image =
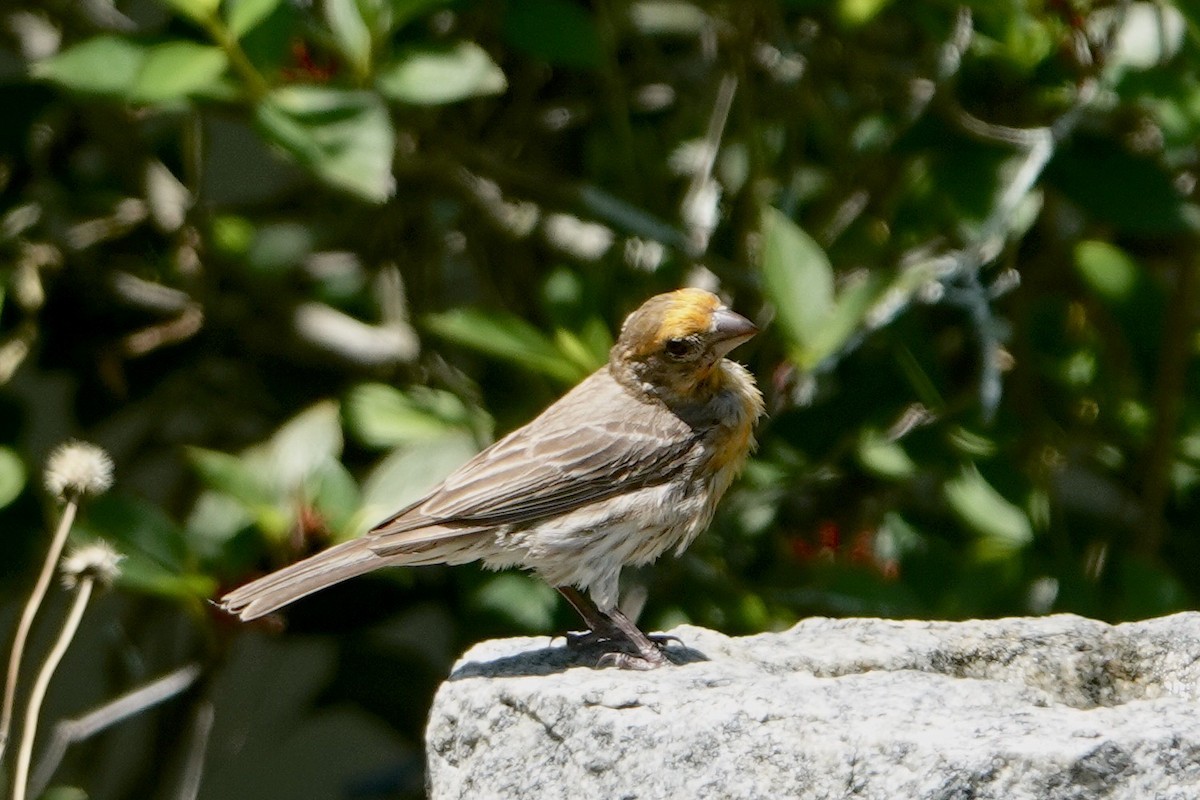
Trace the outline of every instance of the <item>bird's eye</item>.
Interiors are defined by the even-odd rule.
[[[674,338],[666,340],[664,347],[667,354],[674,358],[683,358],[692,352],[694,343],[691,339],[683,338]]]

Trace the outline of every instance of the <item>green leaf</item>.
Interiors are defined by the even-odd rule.
[[[603,55],[601,41],[593,18],[582,6],[569,0],[514,0],[508,4],[504,20],[504,36],[515,49],[555,65],[587,69],[599,68]]]
[[[588,363],[595,365],[593,369],[598,368],[608,361],[611,349],[614,343],[612,333],[607,323],[600,316],[592,315],[582,322],[574,336],[586,350],[590,356]]]
[[[136,102],[154,103],[182,98],[212,85],[224,72],[228,65],[227,57],[220,48],[187,41],[173,41],[154,46],[147,51],[138,77],[130,93],[130,99]]]
[[[586,371],[563,354],[553,342],[528,322],[512,315],[492,313],[474,309],[457,309],[426,317],[425,324],[435,334],[449,341],[505,360],[563,383],[572,384],[586,376]]]
[[[192,573],[181,573],[166,568],[152,559],[140,554],[126,554],[120,565],[120,571],[115,583],[120,589],[177,600],[201,599],[211,597],[217,589],[217,581],[208,575]]]
[[[333,35],[339,50],[356,75],[361,76],[369,75],[371,70],[371,33],[356,0],[323,0],[323,9],[326,22]]]
[[[108,494],[98,498],[87,506],[87,516],[76,529],[83,534],[108,540],[129,558],[144,557],[173,573],[181,572],[187,559],[187,549],[182,530],[158,507],[146,501],[120,495]]]
[[[506,91],[507,83],[503,72],[484,49],[471,42],[461,42],[450,48],[425,46],[411,48],[381,70],[376,84],[381,93],[392,100],[415,105],[437,105],[451,103],[472,97],[498,94]]]
[[[916,473],[916,465],[899,443],[890,439],[877,429],[863,429],[859,439],[857,450],[858,459],[865,469],[879,477],[894,480],[907,479]]]
[[[190,446],[185,452],[204,484],[213,490],[236,500],[246,509],[253,509],[276,504],[278,497],[266,475],[253,464],[236,455]]]
[[[774,305],[781,327],[796,349],[796,357],[801,367],[811,369],[819,362],[820,356],[815,348],[825,322],[834,307],[834,283],[832,266],[822,248],[804,231],[776,209],[767,206],[762,213],[762,265],[765,293]]]
[[[232,214],[221,214],[214,217],[212,221],[211,234],[212,245],[220,251],[223,256],[241,259],[245,257],[256,237],[254,224],[244,217]]]
[[[361,500],[358,485],[345,466],[338,461],[329,460],[309,478],[307,489],[307,495],[316,509],[324,519],[337,540],[346,540],[361,532],[356,529],[356,516],[360,510]]]
[[[964,455],[982,459],[990,458],[996,454],[997,446],[993,440],[983,435],[974,432],[959,425],[953,425],[947,432],[947,441],[955,450]]]
[[[85,791],[77,787],[69,786],[54,786],[49,788],[42,793],[39,800],[87,800],[88,797]]]
[[[321,509],[339,530],[349,524],[343,500],[347,493],[357,491],[348,475],[330,473],[346,470],[338,461],[343,444],[338,403],[324,400],[301,412],[279,428],[268,441],[237,455],[195,448],[188,448],[188,456],[208,487],[236,501],[263,533],[272,538],[284,536],[293,523],[298,500],[307,499],[317,504],[328,503],[330,508]],[[189,526],[200,540],[207,541],[210,552],[242,529],[244,522],[229,507],[217,505],[218,518],[212,524],[196,522],[194,510]]]
[[[185,17],[199,22],[203,22],[215,18],[221,0],[160,0],[166,5],[172,8]]]
[[[608,352],[607,348],[601,351],[596,350],[574,333],[562,328],[557,328],[554,333],[554,343],[560,352],[583,370],[585,374],[589,374],[607,363],[608,357]]]
[[[337,461],[341,454],[343,445],[339,405],[334,401],[328,400],[319,402],[299,413],[279,428],[261,450],[264,465],[270,472],[270,480],[286,494],[300,487],[311,476],[324,469],[329,461]]]
[[[1054,52],[1055,38],[1048,20],[1023,11],[1019,11],[1008,16],[1008,24],[1004,33],[1004,54],[1014,64],[1023,70],[1032,70]]]
[[[979,536],[976,549],[977,555],[984,560],[1001,560],[1009,557],[1029,544],[1033,537],[1032,527],[1027,516],[1021,508],[1011,502],[993,488],[973,465],[964,467],[958,476],[945,483],[943,490],[946,501],[957,516]]]
[[[838,0],[837,10],[839,19],[844,26],[851,27],[857,27],[870,21],[892,1],[890,0]]]
[[[398,30],[419,17],[440,6],[447,5],[450,0],[387,0],[391,15],[390,26],[391,30]]]
[[[50,58],[38,62],[32,66],[31,72],[35,77],[51,81],[70,90],[84,93],[113,96],[125,96],[130,93],[140,74],[146,52],[143,47],[129,40],[115,36],[98,36],[71,47]]]
[[[897,348],[896,361],[909,384],[920,401],[926,408],[937,414],[946,407],[946,402],[930,375],[912,350],[905,346],[901,345]]]
[[[226,23],[232,33],[239,38],[252,30],[274,12],[283,0],[225,0],[225,15]]]
[[[273,91],[256,109],[256,120],[264,135],[312,173],[328,184],[373,202],[382,202],[392,195],[395,185],[391,169],[394,145],[394,131],[385,106],[379,96],[372,92],[340,90],[317,86],[293,85]]]
[[[15,451],[6,447],[0,447],[0,508],[7,506],[20,495],[26,483],[27,476],[24,464]]]
[[[185,536],[190,547],[202,560],[215,561],[220,559],[227,544],[240,533],[252,527],[257,520],[244,503],[224,492],[210,490],[200,493],[185,523]]]
[[[818,331],[810,349],[812,357],[817,363],[842,349],[851,336],[859,330],[866,316],[885,289],[886,281],[882,274],[863,272],[853,280],[848,282],[837,295],[833,308]]]
[[[1074,249],[1074,259],[1076,270],[1088,286],[1101,297],[1111,302],[1122,303],[1130,300],[1139,282],[1139,267],[1123,250],[1106,242],[1095,240],[1078,241]]]
[[[376,466],[363,484],[363,516],[371,523],[399,510],[422,496],[479,451],[474,437],[464,433],[454,433],[441,438],[415,443],[395,450]]]
[[[531,576],[517,573],[506,573],[491,578],[476,591],[472,600],[480,608],[498,613],[525,629],[531,631],[545,631],[550,629],[557,604],[557,593],[544,582]]]
[[[449,393],[418,387],[406,393],[386,385],[373,383],[358,385],[348,394],[343,409],[347,427],[360,442],[372,447],[392,447],[418,440],[442,437],[456,430],[471,427],[472,414],[457,397]]]

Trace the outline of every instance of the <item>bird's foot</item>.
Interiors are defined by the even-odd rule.
[[[643,671],[657,668],[671,663],[664,652],[671,642],[682,643],[678,637],[658,634],[645,635],[642,641],[633,640],[617,628],[565,634],[568,648],[577,651],[604,649],[596,661],[596,666]]]
[[[671,642],[683,643],[679,638],[668,634],[647,635],[619,609],[613,608],[603,611],[589,598],[572,586],[558,586],[557,589],[580,614],[589,628],[587,632],[565,634],[568,648],[576,651],[602,649],[597,667],[612,666],[624,669],[646,670],[672,663],[666,656],[666,650]]]

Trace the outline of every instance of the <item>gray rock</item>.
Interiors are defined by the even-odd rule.
[[[432,800],[459,798],[874,798],[1093,800],[1100,798],[1176,800],[1200,797],[1200,616],[1188,613],[1116,626],[1069,615],[956,623],[857,619],[808,619],[785,632],[735,638],[688,625],[672,631],[687,644],[670,648],[678,666],[645,673],[596,668],[545,637],[482,642],[464,655],[437,694],[426,734]]]

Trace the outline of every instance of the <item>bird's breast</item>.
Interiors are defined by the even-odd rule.
[[[706,449],[708,453],[708,469],[717,474],[721,492],[740,469],[755,445],[753,433],[756,422],[763,412],[762,396],[748,371],[740,364],[726,360],[719,365],[722,389],[713,398],[713,417],[716,421],[706,438]]]

